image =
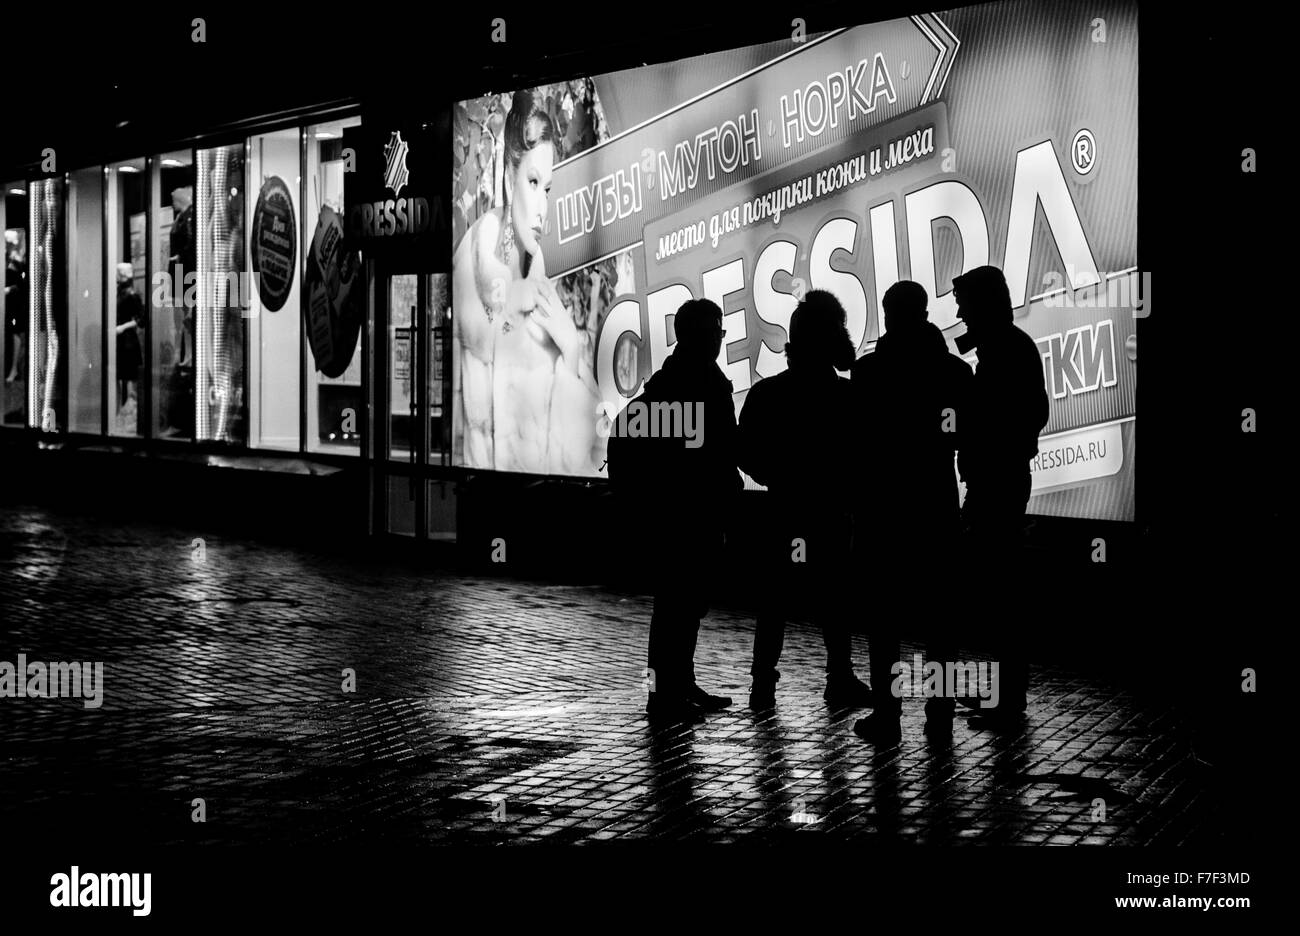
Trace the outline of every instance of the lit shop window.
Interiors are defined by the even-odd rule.
[[[362,423],[366,410],[362,389],[361,345],[360,335],[366,314],[364,271],[359,255],[342,249],[344,194],[343,130],[361,124],[359,118],[306,128],[306,245],[304,289],[304,328],[309,348],[307,390],[307,450],[359,455]]]
[[[4,184],[4,196],[0,201],[0,227],[4,236],[5,275],[3,296],[0,300],[0,314],[3,318],[3,381],[0,385],[0,425],[25,426],[27,419],[29,300],[30,283],[28,273],[29,261],[27,184],[21,181]]]
[[[146,254],[146,212],[147,206],[145,160],[141,158],[105,167],[105,266],[103,290],[106,299],[109,339],[107,343],[108,401],[108,428],[111,435],[133,436],[141,434],[140,414],[143,401],[144,351],[148,347],[150,318],[146,311],[151,292]],[[160,269],[154,277],[157,281],[164,271]]]
[[[62,179],[45,179],[32,182],[29,188],[29,309],[28,426],[51,433],[66,427],[66,400],[63,393],[67,354],[66,343],[65,266],[62,231],[64,186]]]
[[[445,272],[428,276],[429,305],[428,324],[428,411],[429,425],[427,437],[428,457],[429,464],[450,464],[451,444],[451,429],[450,408],[446,404],[451,394],[451,370],[450,361],[451,331],[450,277]],[[446,499],[440,488],[439,498]]]
[[[160,438],[193,439],[195,428],[196,309],[197,303],[198,252],[195,195],[195,170],[192,150],[162,154],[151,161],[152,199],[150,223],[152,238],[149,285],[152,408],[155,433]]]
[[[240,443],[246,442],[245,358],[247,309],[252,290],[246,273],[244,233],[245,200],[245,146],[234,145],[196,151],[195,198],[196,217],[197,285],[195,324],[195,437],[200,440]]]
[[[249,199],[252,206],[247,232],[252,291],[248,298],[249,443],[251,447],[297,451],[299,447],[300,401],[299,385],[301,344],[300,306],[301,210],[301,136],[298,128],[252,137],[249,148]]]
[[[103,294],[103,210],[104,172],[97,166],[73,172],[69,175],[67,208],[68,248],[67,276],[69,429],[74,432],[99,434],[102,430],[104,317]]]

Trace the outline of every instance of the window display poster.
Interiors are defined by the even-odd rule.
[[[149,295],[146,287],[147,271],[145,259],[146,255],[146,236],[145,231],[146,217],[144,211],[129,216],[130,255],[133,271],[133,284],[138,295],[143,296]]]
[[[297,230],[292,196],[285,182],[277,176],[271,176],[263,184],[258,197],[252,221],[252,267],[261,301],[267,312],[277,312],[283,307],[290,293],[296,273]]]
[[[317,370],[329,378],[339,378],[349,367],[359,339],[361,325],[365,315],[364,281],[359,256],[344,246],[342,225],[336,212],[326,206],[321,211],[307,258],[305,282],[307,295],[308,339]]]
[[[172,301],[172,293],[173,285],[171,279],[175,272],[170,269],[171,248],[170,243],[171,239],[170,235],[174,219],[174,210],[171,204],[158,209],[158,227],[155,246],[158,258],[156,270],[165,272],[169,275],[160,279],[157,290],[150,292],[162,300],[162,305],[170,305]],[[176,288],[184,290],[184,283],[175,284]]]
[[[411,329],[407,327],[394,327],[390,328],[392,354],[390,362],[391,386],[390,402],[392,415],[409,415],[411,399],[410,390],[412,376],[411,369]]]

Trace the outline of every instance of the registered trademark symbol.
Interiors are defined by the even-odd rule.
[[[1076,172],[1082,175],[1090,173],[1095,164],[1097,155],[1095,138],[1089,129],[1084,128],[1079,130],[1074,136],[1071,146],[1072,161]]]

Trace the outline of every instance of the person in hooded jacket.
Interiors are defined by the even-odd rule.
[[[959,318],[968,330],[957,342],[976,349],[978,359],[957,462],[967,488],[962,517],[968,532],[966,566],[974,576],[973,591],[976,600],[984,604],[986,613],[1003,612],[996,621],[1001,680],[998,705],[970,721],[972,727],[997,729],[1017,727],[1026,709],[1027,677],[1023,601],[994,606],[989,595],[1024,594],[1026,573],[1023,561],[1025,512],[1031,491],[1030,462],[1038,452],[1038,437],[1050,415],[1040,352],[1033,338],[1015,325],[1009,290],[1002,270],[985,265],[953,278]],[[967,705],[978,705],[968,696]]]
[[[607,453],[609,478],[615,495],[633,515],[649,517],[651,531],[645,542],[644,568],[653,576],[654,605],[649,636],[647,687],[650,692],[646,712],[653,721],[693,721],[732,704],[730,698],[710,694],[697,685],[693,662],[701,621],[709,607],[711,587],[721,570],[726,528],[743,485],[736,466],[736,423],[732,385],[717,364],[723,333],[721,309],[712,301],[697,298],[681,305],[673,321],[677,344],[660,369],[647,380],[643,391],[612,424]],[[658,418],[660,405],[673,414],[678,432],[651,434],[651,427],[663,428],[665,423]]]
[[[762,604],[756,623],[750,704],[755,711],[773,706],[786,622],[801,604],[821,627],[826,653],[825,700],[834,708],[864,707],[871,702],[871,689],[854,675],[847,616],[848,564],[852,533],[852,500],[855,490],[851,440],[852,409],[849,382],[836,373],[852,366],[855,349],[847,330],[845,310],[833,294],[818,289],[807,293],[792,314],[786,348],[788,369],[757,382],[749,391],[739,419],[740,467],[757,482],[768,487],[770,525],[762,549],[765,557]]]
[[[872,681],[877,691],[872,715],[855,723],[855,733],[872,741],[898,735],[903,700],[893,689],[894,664],[900,660],[900,625],[906,624],[925,637],[928,659],[943,664],[952,658],[951,636],[956,610],[943,570],[955,548],[960,527],[959,496],[955,461],[972,381],[971,367],[949,350],[942,332],[928,320],[928,295],[922,286],[909,280],[892,284],[883,297],[885,328],[873,351],[853,364],[851,380],[859,428],[858,462],[867,494],[860,499],[855,524],[855,560],[872,596],[869,625]],[[944,694],[926,700],[927,732],[951,733],[954,687],[944,686]]]

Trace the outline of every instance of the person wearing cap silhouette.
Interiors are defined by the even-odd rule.
[[[763,581],[762,608],[756,622],[750,705],[756,712],[773,706],[780,673],[776,668],[783,648],[785,625],[797,601],[810,610],[822,630],[826,653],[825,701],[833,708],[865,707],[871,704],[871,689],[854,675],[847,616],[848,560],[852,535],[851,507],[855,489],[851,455],[852,405],[849,382],[836,373],[851,368],[856,351],[847,330],[845,310],[832,293],[816,290],[808,292],[792,313],[786,350],[788,369],[763,379],[750,388],[738,424],[740,468],[769,490],[771,525],[763,549],[766,567]]]
[[[1038,436],[1048,421],[1049,409],[1040,353],[1034,340],[1014,324],[1009,291],[1002,270],[983,265],[953,279],[959,321],[966,323],[966,334],[957,340],[959,350],[976,349],[978,362],[959,444],[958,467],[967,488],[962,517],[968,531],[969,567],[976,577],[970,592],[975,601],[986,602],[993,594],[1012,594],[1017,578],[1023,575],[1023,536],[1025,512],[1031,489],[1030,462],[1038,452]],[[1007,607],[999,622],[1001,684],[998,705],[970,720],[973,727],[1002,728],[1018,723],[1026,708],[1027,670],[1022,635],[1017,634],[1016,607]],[[966,704],[979,706],[973,697]]]
[[[928,320],[928,296],[921,284],[903,280],[891,286],[883,296],[884,330],[873,351],[854,363],[851,380],[861,451],[855,458],[867,496],[860,498],[855,524],[855,561],[863,579],[880,583],[872,591],[869,608],[871,679],[877,694],[873,713],[855,724],[855,733],[867,740],[880,741],[899,736],[902,698],[893,692],[893,666],[900,661],[900,622],[908,621],[925,640],[927,659],[943,664],[952,659],[951,633],[956,613],[949,590],[936,582],[933,567],[921,557],[952,554],[960,531],[959,493],[954,462],[972,379],[971,366],[950,352],[942,331]],[[943,694],[925,701],[926,727],[929,734],[951,734],[954,708],[951,686]]]

